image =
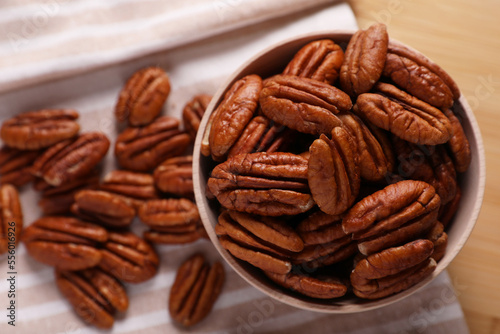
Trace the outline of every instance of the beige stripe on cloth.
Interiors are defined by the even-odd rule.
[[[326,1],[286,1],[228,0],[202,1],[206,5],[224,5],[227,10],[241,10],[239,18],[247,22],[262,22],[236,29],[242,22],[226,22],[215,30],[228,30],[190,44],[174,46],[175,39],[186,41],[182,36],[166,36],[159,32],[148,46],[142,47],[144,41],[132,41],[132,36],[140,36],[141,29],[153,29],[137,26],[133,29],[126,27],[126,21],[138,19],[129,12],[133,7],[142,15],[179,17],[189,14],[184,3],[193,5],[193,14],[201,1],[175,1],[155,2],[158,6],[156,12],[138,6],[139,1],[111,1],[86,1],[60,2],[59,12],[46,27],[47,35],[34,37],[33,44],[17,55],[4,56],[10,44],[3,34],[0,44],[2,75],[8,68],[6,61],[12,63],[12,69],[0,78],[0,122],[14,114],[31,109],[58,107],[75,108],[81,113],[80,122],[83,131],[95,130],[104,132],[112,138],[117,136],[113,110],[118,93],[124,82],[134,71],[149,65],[158,65],[168,71],[173,88],[162,113],[179,118],[183,105],[197,93],[213,94],[226,77],[247,59],[273,43],[307,32],[340,28],[355,29],[356,25],[352,12],[346,4],[328,4],[304,10],[308,6]],[[337,333],[468,333],[467,326],[448,275],[444,273],[417,294],[394,305],[373,311],[350,315],[328,315],[297,309],[273,300],[251,286],[225,264],[227,278],[222,293],[209,317],[188,331],[194,333]],[[87,326],[77,316],[55,287],[52,269],[31,259],[22,245],[18,248],[18,279],[17,292],[18,317],[16,327],[7,326],[5,321],[0,322],[0,333],[26,334],[31,333],[84,334],[103,332]],[[189,332],[172,323],[167,310],[168,296],[177,268],[191,254],[201,251],[212,261],[222,260],[208,240],[181,246],[157,246],[161,261],[159,274],[149,281],[138,285],[127,284],[131,307],[125,314],[119,315],[110,334],[119,333],[180,333]],[[77,13],[82,17],[74,18],[87,25],[129,28],[131,38],[102,44],[102,53],[87,45],[81,45],[86,51],[64,50],[65,46],[79,47],[77,42],[56,40],[46,44],[34,40],[50,41],[50,36],[73,35],[71,31],[59,31],[55,22],[60,19],[69,29],[68,17]],[[28,17],[39,8],[30,1],[5,0],[0,5],[0,23],[11,28],[14,21]],[[29,187],[21,192],[27,226],[38,217],[37,196]],[[113,153],[106,156],[104,173],[115,168]],[[204,16],[197,16],[190,19],[190,26],[205,26]],[[0,283],[0,305],[2,305],[7,291],[6,281]],[[145,227],[137,220],[132,226],[139,235]],[[294,14],[284,15],[277,8],[300,10]],[[277,15],[273,20],[251,17],[257,13],[269,16]],[[90,39],[114,35],[102,30],[102,36],[86,36]],[[49,68],[60,61],[62,67]],[[249,12],[242,11],[243,3],[248,7]],[[75,40],[82,42],[86,40],[82,35]],[[188,36],[189,41],[203,36]],[[101,20],[108,16],[109,26]],[[175,14],[174,4],[182,14]],[[1,257],[0,266],[7,260]],[[153,2],[142,1],[145,6]],[[64,48],[56,51],[55,45]]]

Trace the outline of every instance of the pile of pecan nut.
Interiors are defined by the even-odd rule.
[[[253,73],[237,80],[227,91],[211,115],[202,142],[201,153],[213,160],[215,166],[208,179],[207,196],[221,205],[215,230],[221,245],[233,256],[256,267],[271,280],[291,293],[318,299],[350,298],[379,299],[405,290],[431,275],[446,250],[448,229],[461,197],[457,174],[467,171],[471,158],[470,148],[456,108],[460,94],[456,84],[444,70],[418,52],[390,40],[384,24],[375,24],[367,29],[356,32],[345,46],[328,39],[316,40],[303,46],[283,68],[277,68],[274,76],[263,78]]]
[[[54,267],[57,286],[83,320],[99,328],[109,328],[113,326],[116,313],[126,311],[129,301],[123,282],[135,284],[150,280],[158,271],[160,259],[153,244],[182,244],[195,241],[206,236],[193,198],[192,169],[192,157],[185,152],[192,144],[202,116],[211,98],[206,95],[195,96],[183,109],[183,121],[160,114],[170,91],[169,76],[159,67],[148,67],[133,74],[122,90],[116,103],[115,114],[122,128],[114,144],[114,155],[120,167],[101,178],[102,161],[110,146],[110,139],[102,132],[80,132],[78,111],[63,109],[44,109],[22,113],[2,123],[0,136],[4,145],[0,150],[0,254],[7,252],[9,240],[22,241],[31,257],[42,263]],[[171,317],[182,325],[191,326],[203,319],[210,311],[221,289],[224,279],[224,269],[219,262],[210,267],[201,255],[197,254],[188,259],[180,268],[170,294],[169,309]],[[23,191],[30,182],[40,195],[39,205],[43,215],[23,229],[23,217],[18,189]],[[130,227],[136,216],[149,227],[142,237],[132,232]],[[15,222],[15,238],[7,233],[8,229]]]

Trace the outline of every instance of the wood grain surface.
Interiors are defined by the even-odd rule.
[[[500,62],[500,26],[497,21],[500,10],[500,1],[496,0],[475,1],[471,0],[351,0],[350,3],[357,18],[360,28],[366,28],[375,21],[387,24],[390,36],[419,50],[443,67],[457,82],[463,94],[469,102],[475,114],[483,136],[486,156],[486,187],[482,209],[474,231],[463,249],[449,267],[449,272],[466,317],[471,333],[500,333],[500,289],[498,285],[500,278]],[[445,298],[438,295],[435,311],[429,309],[429,317],[439,316],[439,298]]]

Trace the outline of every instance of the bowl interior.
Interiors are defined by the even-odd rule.
[[[328,313],[348,313],[364,311],[384,306],[406,297],[413,293],[428,283],[443,271],[458,253],[465,243],[471,233],[478,216],[483,197],[485,180],[485,169],[484,150],[481,135],[474,115],[463,95],[455,105],[455,112],[461,121],[470,143],[472,155],[471,165],[467,172],[459,175],[459,184],[462,190],[462,197],[460,206],[448,231],[448,246],[445,256],[439,261],[436,269],[433,274],[413,287],[392,296],[377,300],[362,300],[352,297],[346,297],[334,300],[319,300],[306,297],[280,287],[265,277],[260,270],[245,262],[235,258],[222,248],[214,231],[217,220],[217,204],[207,199],[205,195],[206,185],[211,171],[216,164],[209,158],[203,156],[200,152],[201,141],[210,115],[223,98],[225,93],[234,82],[249,74],[257,74],[264,78],[281,72],[292,57],[301,47],[311,41],[326,38],[331,39],[344,48],[352,35],[353,31],[331,31],[310,34],[294,38],[270,47],[256,55],[243,64],[233,75],[229,77],[214,96],[203,117],[195,144],[193,155],[193,176],[195,196],[203,224],[212,242],[221,255],[235,271],[249,283],[266,294],[282,302],[299,308]]]

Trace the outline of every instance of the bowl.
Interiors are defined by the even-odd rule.
[[[471,164],[467,171],[459,176],[459,184],[462,190],[462,196],[461,203],[448,230],[448,246],[445,255],[438,263],[434,272],[424,280],[406,290],[391,296],[376,300],[363,300],[353,297],[345,297],[335,300],[318,300],[302,296],[278,286],[272,282],[258,269],[249,264],[234,257],[220,245],[214,230],[217,220],[216,205],[206,197],[206,185],[211,171],[215,165],[213,161],[200,153],[201,142],[209,117],[234,82],[249,74],[257,74],[264,78],[276,74],[282,70],[300,48],[312,41],[326,38],[331,39],[344,48],[355,31],[326,31],[307,34],[287,40],[269,47],[249,59],[234,72],[217,91],[203,116],[195,143],[193,157],[193,177],[195,197],[203,224],[212,243],[227,263],[247,282],[267,295],[286,304],[302,309],[326,313],[345,314],[370,310],[388,305],[411,295],[423,287],[444,271],[463,247],[471,233],[476,222],[482,202],[485,184],[485,161],[483,144],[479,128],[474,115],[469,105],[463,95],[459,99],[455,111],[464,116],[462,125],[470,143],[472,156]],[[392,38],[390,42],[399,43]]]

